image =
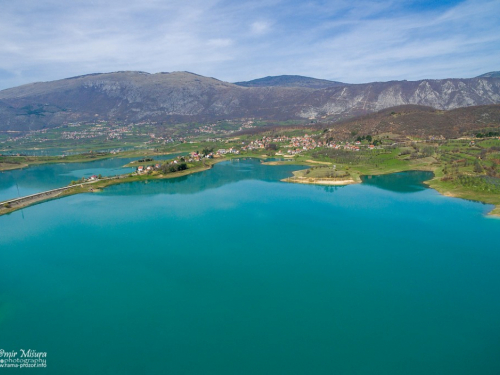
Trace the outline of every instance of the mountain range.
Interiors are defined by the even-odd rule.
[[[379,111],[385,108],[409,104],[427,106],[442,110],[479,105],[500,103],[500,72],[490,72],[475,78],[408,81],[375,82],[363,84],[350,84],[299,76],[268,77],[246,82],[231,83],[187,72],[158,73],[154,74],[135,71],[91,74],[54,81],[34,83],[0,91],[0,130],[31,130],[57,126],[66,122],[105,120],[130,122],[155,121],[167,124],[181,122],[210,122],[223,119],[258,118],[267,120],[316,119],[335,121]]]

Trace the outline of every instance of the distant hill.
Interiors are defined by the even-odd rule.
[[[296,75],[283,75],[279,76],[268,76],[263,78],[255,79],[250,81],[238,82],[234,84],[245,87],[299,87],[319,89],[336,86],[344,86],[348,84],[339,82]]]
[[[489,72],[481,75],[476,78],[500,78],[500,71],[492,71],[494,72]]]
[[[459,108],[447,111],[437,110],[430,107],[411,105],[405,105],[385,109],[379,112],[340,122],[332,125],[328,135],[338,139],[344,139],[352,137],[353,130],[360,135],[375,135],[385,133],[390,133],[427,138],[431,136],[443,136],[449,139],[472,134],[476,131],[483,129],[500,127],[500,105],[490,105]]]
[[[267,120],[312,119],[328,121],[336,121],[379,111],[385,108],[409,104],[427,106],[442,110],[447,110],[462,107],[500,103],[500,79],[493,77],[462,79],[378,82],[363,84],[338,84],[324,88],[288,86],[264,86],[246,87],[187,72],[179,72],[151,74],[143,72],[113,72],[92,74],[49,82],[34,83],[0,91],[0,130],[33,130],[78,121],[104,120],[129,122],[155,121],[166,125],[181,122],[210,122],[223,119],[258,118]],[[315,79],[303,77],[307,80]]]

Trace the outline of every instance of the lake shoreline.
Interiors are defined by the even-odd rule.
[[[303,178],[297,177],[290,177],[280,180],[283,182],[291,183],[306,184],[318,185],[325,186],[343,186],[362,183],[360,181],[356,181],[353,179],[336,180],[334,179],[321,179],[302,177]]]
[[[109,186],[120,184],[151,180],[157,180],[181,177],[211,169],[216,164],[223,161],[227,161],[244,157],[240,156],[236,157],[212,159],[206,164],[188,169],[184,171],[174,172],[166,175],[156,174],[149,175],[145,174],[137,175],[122,175],[114,178],[99,180],[92,183],[76,184],[73,186],[69,186],[63,191],[52,196],[23,203],[7,208],[4,201],[0,207],[0,216],[37,204],[51,200],[82,193],[96,193]],[[437,170],[432,168],[422,169],[413,169],[414,170],[426,170],[434,173],[434,177],[430,180],[422,182],[427,186],[437,191],[442,195],[449,197],[456,198],[465,199],[493,205],[493,209],[486,215],[489,217],[500,218],[500,204],[486,201],[488,199],[480,199],[474,195],[472,191],[454,191],[443,186],[436,175]],[[283,179],[279,181],[290,183],[294,183],[324,186],[344,186],[362,183],[361,175],[357,175],[353,178],[339,179],[299,177],[293,172],[294,176]],[[262,164],[270,166],[296,164],[292,162],[262,162]],[[380,175],[405,172],[410,170],[402,170],[376,174],[372,173],[371,175]],[[311,167],[314,165],[308,164],[297,163],[296,165],[305,165]],[[164,153],[160,155],[168,155]]]
[[[1,172],[27,168],[33,166],[62,163],[83,163],[109,159],[116,158],[131,158],[135,157],[139,158],[169,155],[178,153],[177,151],[165,152],[158,152],[149,150],[139,151],[133,150],[135,151],[126,151],[114,154],[109,153],[101,154],[97,153],[93,154],[81,154],[65,156],[50,156],[46,157],[38,156],[2,156],[5,160],[0,160],[0,174]]]
[[[433,178],[423,182],[426,186],[435,190],[442,195],[447,197],[463,199],[494,205],[493,209],[485,215],[491,217],[500,218],[500,197],[490,194],[480,194],[471,190],[459,187],[455,187],[448,183],[442,180],[443,176],[439,167],[424,165],[418,166],[414,165],[409,169],[393,169],[386,171],[375,170],[365,171],[362,173],[353,169],[349,169],[349,173],[352,177],[343,181],[339,181],[325,177],[321,178],[307,177],[294,172],[294,176],[282,180],[283,182],[309,184],[321,186],[338,186],[362,183],[361,177],[372,175],[384,175],[412,171],[428,171],[434,174]],[[284,161],[275,161],[262,163],[268,165],[286,165],[294,162]],[[312,164],[311,159],[304,163],[297,163],[297,165],[306,165],[310,167],[315,167],[318,163]]]
[[[37,194],[46,194],[44,197],[36,197],[26,202],[15,203],[9,204],[8,202],[16,201],[17,197],[0,203],[0,216],[8,214],[33,205],[68,196],[85,193],[97,193],[109,186],[126,183],[130,183],[143,181],[169,179],[181,177],[205,171],[210,169],[218,163],[229,159],[211,159],[211,162],[185,170],[171,173],[165,175],[157,174],[140,174],[130,175],[128,174],[117,176],[113,178],[107,178],[95,181],[78,184],[61,188],[62,190],[52,194],[47,194],[44,191]]]

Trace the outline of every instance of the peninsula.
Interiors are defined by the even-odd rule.
[[[281,180],[285,182],[324,185],[348,185],[362,182],[361,177],[365,175],[375,175],[414,170],[432,171],[435,177],[425,183],[444,195],[489,203],[497,206],[489,213],[500,217],[500,185],[497,178],[484,174],[486,161],[491,159],[496,162],[500,156],[500,138],[491,137],[476,141],[468,139],[458,139],[439,142],[433,142],[409,140],[396,146],[391,138],[386,138],[376,147],[368,143],[366,139],[352,142],[341,142],[334,146],[330,145],[318,147],[317,135],[321,138],[322,133],[313,135],[295,136],[292,142],[304,142],[309,144],[304,152],[299,152],[285,158],[281,152],[269,151],[270,142],[289,142],[287,135],[276,138],[265,136],[249,142],[238,150],[232,147],[213,152],[213,149],[205,149],[205,154],[193,151],[189,157],[181,157],[158,164],[143,166],[138,163],[136,172],[104,178],[74,181],[72,185],[24,200],[14,199],[0,203],[0,215],[6,214],[33,204],[48,200],[81,193],[95,193],[111,185],[132,182],[180,177],[210,169],[214,164],[235,158],[250,157],[262,159],[279,158],[279,160],[263,161],[267,165],[279,165],[290,164],[310,167],[293,173],[291,177]],[[484,158],[482,163],[476,162],[475,156],[478,152]],[[37,160],[41,163],[48,161]]]
[[[240,129],[225,135],[213,136],[229,123],[223,123],[190,127],[192,133],[188,132],[177,138],[166,138],[150,132],[148,141],[141,144],[148,149],[112,153],[95,150],[82,154],[66,156],[34,156],[5,154],[0,156],[0,169],[8,173],[10,169],[49,163],[66,163],[98,160],[113,157],[136,157],[140,160],[154,159],[155,155],[174,153],[190,154],[184,160],[176,159],[187,167],[182,170],[172,170],[171,161],[149,164],[150,170],[140,170],[140,163],[130,163],[127,167],[137,167],[136,172],[92,181],[77,181],[72,185],[46,196],[18,203],[7,201],[0,203],[0,215],[41,201],[84,192],[94,192],[114,184],[152,179],[173,178],[209,169],[217,162],[244,157],[267,159],[265,163],[271,165],[289,164],[308,167],[283,180],[283,182],[327,185],[343,185],[360,183],[363,176],[386,174],[414,170],[431,171],[435,176],[426,184],[445,195],[488,203],[496,206],[489,214],[500,215],[500,105],[456,109],[446,112],[425,107],[411,106],[396,107],[373,114],[334,124],[317,123],[306,125],[280,123],[272,126],[245,119],[242,123],[230,123]],[[91,129],[97,133],[105,128],[105,123]],[[160,132],[164,129],[152,126],[147,130]],[[82,125],[85,133],[90,128]],[[21,139],[18,147],[26,141]],[[198,135],[207,132],[212,135]]]

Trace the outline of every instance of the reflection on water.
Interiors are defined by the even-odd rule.
[[[412,193],[424,190],[427,186],[422,182],[429,180],[434,176],[432,172],[426,171],[408,171],[404,172],[382,175],[366,176],[362,176],[362,183],[368,185],[372,185],[385,190],[402,193]]]
[[[0,201],[36,193],[43,191],[61,187],[68,185],[71,181],[94,175],[110,176],[134,172],[136,167],[131,167],[123,168],[123,166],[131,162],[139,159],[139,157],[132,158],[112,158],[86,162],[82,163],[61,163],[37,165],[26,168],[7,171],[0,173]],[[154,160],[165,160],[174,158],[186,153],[180,153],[167,155],[154,156]]]
[[[289,175],[297,166],[266,166],[253,159],[219,163],[208,171],[176,179],[112,186],[101,194],[80,194],[29,207],[23,211],[0,217],[0,349],[31,348],[48,353],[48,368],[35,370],[36,375],[153,374],[253,375],[258,374],[369,374],[400,375],[445,374],[499,374],[500,302],[500,253],[496,245],[500,221],[484,219],[485,206],[442,196],[429,188],[412,194],[377,189],[394,176],[377,176],[378,185],[320,186],[275,182]],[[403,173],[396,181],[404,192],[419,184],[413,173]]]
[[[190,194],[247,179],[266,181],[278,181],[290,176],[293,171],[306,168],[291,164],[279,166],[263,165],[259,159],[242,158],[216,164],[211,170],[183,177],[118,185],[107,188],[104,194],[157,194],[161,193],[174,194]],[[68,185],[73,180],[100,174],[104,176],[110,176],[133,172],[135,168],[122,168],[126,164],[139,159],[135,158],[113,158],[83,163],[62,163],[41,165],[0,173],[0,201],[31,194]],[[411,171],[386,175],[372,176],[363,176],[362,180],[364,184],[395,192],[408,193],[417,192],[426,188],[422,181],[432,178],[432,172],[418,171]],[[316,186],[317,189],[332,193],[345,186]],[[165,160],[174,158],[186,153],[178,153],[169,155],[155,156],[154,160]]]
[[[248,159],[239,159],[218,163],[210,170],[186,176],[161,180],[151,180],[143,182],[135,182],[111,186],[105,189],[103,193],[112,195],[185,194],[193,194],[208,189],[216,188],[231,183],[244,180],[278,181],[291,176],[293,172],[307,167],[292,165],[271,166],[263,164],[257,159]],[[420,171],[409,171],[394,174],[362,177],[363,184],[374,186],[386,190],[402,193],[409,193],[421,191],[427,188],[423,181],[429,180],[433,176],[432,172]],[[343,185],[335,186],[328,186],[314,185],[315,189],[331,193],[347,187]]]
[[[103,193],[113,195],[134,195],[139,194],[143,195],[156,194],[193,194],[204,190],[216,188],[231,183],[244,180],[277,181],[291,176],[293,171],[303,169],[304,167],[295,165],[275,166],[264,165],[257,159],[234,159],[234,160],[222,162],[214,165],[212,169],[202,172],[182,177],[159,180],[150,180],[146,182],[136,182],[111,186],[105,189]]]
[[[342,188],[344,188],[348,185],[334,185],[332,186],[318,186],[319,189],[329,193],[333,193],[337,191]]]

